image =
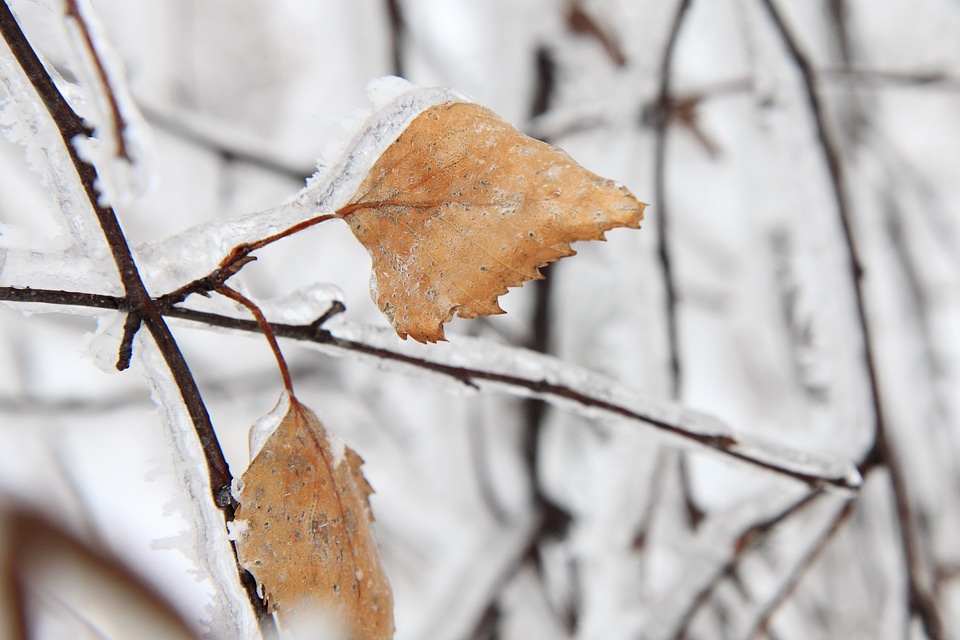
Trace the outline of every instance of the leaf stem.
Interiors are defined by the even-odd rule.
[[[224,260],[221,264],[221,267],[240,259],[247,257],[249,253],[284,238],[326,221],[340,217],[338,214],[324,214],[300,222],[282,231],[254,242],[238,246]]]
[[[160,306],[171,306],[183,301],[192,294],[205,295],[222,287],[226,281],[237,273],[247,264],[257,259],[251,253],[269,244],[326,221],[339,217],[337,214],[324,214],[300,222],[282,231],[254,242],[237,245],[221,261],[217,268],[211,273],[196,279],[157,299]]]
[[[248,309],[255,318],[260,329],[269,343],[277,362],[285,388],[293,401],[295,398],[290,371],[278,343],[275,333],[259,307],[253,302],[235,290],[224,285],[217,288],[216,292],[239,303]]]

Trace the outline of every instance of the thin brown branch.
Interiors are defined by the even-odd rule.
[[[628,61],[616,37],[600,24],[583,5],[582,0],[574,0],[569,3],[566,18],[567,26],[573,33],[593,39],[601,45],[613,64],[619,67],[624,67]]]
[[[811,492],[779,513],[746,529],[738,538],[727,561],[713,577],[696,594],[680,618],[673,640],[682,640],[686,638],[691,624],[700,610],[709,602],[711,596],[724,579],[734,576],[741,562],[749,551],[762,544],[780,524],[802,511],[817,498],[823,496],[823,492]]]
[[[240,259],[247,257],[249,253],[284,238],[326,221],[340,217],[339,212],[336,214],[324,214],[299,222],[284,230],[272,235],[266,237],[255,242],[243,245],[234,249],[221,265],[230,264]]]
[[[228,496],[231,477],[195,382],[177,345],[142,281],[126,240],[112,207],[101,204],[96,183],[98,179],[96,169],[79,156],[72,142],[76,136],[88,136],[89,130],[61,95],[24,35],[5,1],[0,6],[0,31],[46,107],[58,130],[110,248],[123,285],[129,309],[141,316],[157,343],[176,381],[201,440],[215,446],[205,448],[210,468],[211,487],[216,495],[225,488]],[[232,508],[220,495],[216,500],[221,509]]]
[[[776,593],[767,602],[744,637],[749,640],[756,638],[766,631],[772,618],[780,607],[793,593],[803,578],[809,571],[826,547],[850,516],[856,503],[851,500],[846,503],[831,520],[828,525],[817,539],[808,546],[807,551],[782,583]]]
[[[117,147],[116,154],[127,161],[133,162],[126,145],[124,134],[126,126],[114,91],[94,42],[87,23],[80,10],[75,0],[66,0],[66,14],[75,21],[91,57],[99,80],[102,86],[103,94],[107,97],[110,107]]]
[[[125,322],[117,362],[115,366],[118,371],[123,371],[129,368],[132,359],[133,351],[133,341],[142,324],[142,319],[137,313],[128,313]]]
[[[193,424],[205,457],[213,500],[228,522],[234,518],[235,505],[230,490],[232,477],[198,387],[183,356],[158,307],[146,289],[114,210],[108,205],[102,204],[97,184],[99,180],[96,168],[81,158],[72,140],[90,135],[89,129],[63,97],[24,34],[5,0],[0,5],[0,32],[55,124],[109,247],[118,271],[130,312],[139,316],[153,338],[169,369]],[[246,579],[247,595],[264,628],[269,629],[272,621],[261,598]],[[237,564],[242,581],[247,572]]]
[[[893,87],[925,87],[953,91],[960,90],[960,79],[948,73],[936,71],[895,72],[879,70],[851,68],[831,69],[827,68],[818,71],[818,76],[827,81],[859,85],[879,85]]]
[[[667,339],[669,363],[669,391],[672,398],[677,399],[681,397],[683,385],[679,329],[679,297],[673,256],[670,244],[670,229],[671,221],[666,188],[668,134],[677,101],[672,94],[673,64],[682,27],[693,0],[679,0],[669,27],[668,38],[660,61],[658,93],[652,111],[654,115],[654,200],[657,213],[656,224],[656,250],[661,270],[664,289],[664,309],[666,317]],[[682,451],[677,460],[684,481],[682,485],[683,499],[689,513],[694,514],[699,511],[689,483],[685,481],[689,465],[685,455]],[[695,104],[699,104],[703,98],[699,98]],[[711,148],[707,142],[708,153]]]
[[[586,408],[597,409],[634,421],[642,422],[660,431],[713,449],[718,452],[778,474],[785,475],[818,489],[826,485],[846,490],[853,489],[848,478],[842,475],[826,477],[793,469],[787,469],[736,450],[736,441],[729,438],[691,432],[652,416],[643,414],[622,405],[589,395],[568,386],[543,380],[536,380],[485,370],[444,364],[337,337],[326,331],[317,332],[312,325],[291,325],[271,323],[277,336],[331,346],[341,350],[372,356],[379,359],[401,363],[448,377],[469,386],[476,387],[478,382],[492,382],[528,391],[538,395],[571,401]],[[256,323],[210,313],[175,307],[166,311],[166,315],[211,325],[245,331],[259,331]]]
[[[315,320],[310,325],[311,329],[316,332],[322,330],[324,324],[334,317],[346,311],[346,307],[342,301],[338,300],[333,300],[331,303],[329,308],[325,311]]]
[[[780,14],[773,0],[760,0],[763,5],[801,75],[809,110],[813,119],[817,137],[827,167],[848,254],[849,267],[856,296],[858,323],[864,343],[864,364],[867,371],[875,421],[875,461],[888,467],[897,512],[900,541],[904,552],[911,612],[919,617],[928,636],[936,640],[944,638],[944,631],[937,604],[923,580],[923,553],[903,466],[895,449],[891,444],[880,389],[871,327],[867,310],[867,295],[863,284],[864,274],[862,256],[853,226],[853,215],[846,192],[844,170],[839,147],[827,125],[827,118],[820,95],[817,74],[809,58]]]
[[[108,295],[58,290],[12,287],[0,287],[0,300],[10,302],[57,305],[120,310],[126,310],[130,308],[129,302],[122,297]]]
[[[408,33],[401,5],[399,0],[385,0],[387,16],[388,16],[390,28],[390,47],[392,56],[393,70],[393,75],[403,77],[405,69],[403,52],[405,39]]]
[[[684,19],[693,0],[679,0],[671,25],[668,38],[661,62],[658,76],[660,81],[655,109],[654,196],[657,212],[656,229],[657,253],[663,276],[670,367],[671,397],[678,397],[682,388],[682,376],[680,356],[678,320],[678,296],[669,236],[670,222],[666,193],[666,164],[669,115],[673,103],[671,94],[672,64]]]

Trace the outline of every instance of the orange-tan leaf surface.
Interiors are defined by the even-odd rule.
[[[449,102],[432,107],[419,114],[377,160],[351,202],[339,211],[373,259],[372,297],[403,339],[408,335],[423,343],[444,340],[443,325],[455,314],[467,318],[503,313],[496,298],[526,281],[541,278],[539,267],[574,253],[571,242],[604,239],[604,232],[616,227],[639,228],[644,206],[623,186],[587,171],[561,150],[528,137],[488,109],[472,103]]]
[[[335,436],[330,436],[315,414],[292,398],[287,414],[259,451],[241,478],[234,531],[240,563],[254,576],[271,612],[275,611],[282,626],[298,629],[322,619],[340,629],[350,640],[381,640],[394,637],[392,590],[380,563],[378,548],[372,530],[372,516],[367,498],[372,491],[361,472],[362,459]]]

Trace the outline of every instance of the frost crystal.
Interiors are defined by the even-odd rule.
[[[250,460],[253,460],[260,451],[263,445],[278,426],[290,409],[290,396],[288,392],[284,390],[281,394],[276,406],[269,412],[256,421],[250,428],[249,439]]]
[[[182,490],[174,506],[191,525],[175,543],[184,556],[196,564],[197,576],[210,585],[212,602],[207,608],[210,619],[205,622],[217,636],[252,640],[260,637],[258,625],[238,579],[236,566],[222,515],[212,501],[208,479],[204,471],[206,464],[189,417],[163,358],[149,336],[141,331],[135,342],[134,354],[143,364],[154,400],[161,409],[166,428],[165,432]]]

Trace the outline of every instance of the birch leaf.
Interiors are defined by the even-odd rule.
[[[456,315],[467,318],[503,313],[496,298],[526,281],[543,278],[538,268],[574,253],[571,242],[604,239],[604,232],[616,227],[638,228],[645,208],[625,187],[587,171],[561,150],[526,136],[486,108],[472,103],[448,102],[431,107],[419,114],[377,160],[350,203],[339,212],[372,257],[371,295],[403,339],[408,335],[423,343],[444,340],[443,324]]]
[[[270,611],[275,612],[282,626],[302,630],[323,621],[353,640],[377,640],[393,638],[393,594],[380,562],[378,549],[372,530],[373,519],[367,499],[372,491],[361,471],[362,459],[336,436],[325,429],[314,413],[292,398],[287,413],[248,466],[239,483],[236,523],[233,529],[241,565],[253,574]]]

